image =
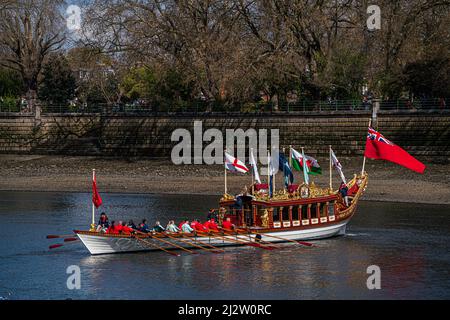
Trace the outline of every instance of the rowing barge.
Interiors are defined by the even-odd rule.
[[[355,176],[347,183],[349,190],[347,202],[338,190],[320,188],[313,183],[309,184],[303,184],[289,190],[281,190],[269,197],[266,191],[257,189],[253,185],[250,192],[235,196],[225,194],[219,201],[218,219],[220,224],[224,219],[229,218],[237,228],[233,231],[217,233],[191,234],[108,234],[99,232],[75,230],[77,236],[92,255],[145,251],[178,249],[182,248],[191,249],[208,246],[213,247],[240,246],[249,244],[282,242],[296,240],[311,240],[322,239],[345,234],[346,227],[356,211],[359,199],[363,195],[368,183],[368,176],[365,172]]]

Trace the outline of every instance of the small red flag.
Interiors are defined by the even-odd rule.
[[[390,141],[374,129],[369,127],[368,132],[365,151],[364,156],[368,158],[375,159],[380,159],[389,161],[398,164],[416,172],[423,174],[426,167],[423,163],[419,161],[403,149]]]
[[[98,194],[96,179],[95,172],[93,175],[93,192],[92,199],[93,203],[97,209],[99,207],[102,205],[102,197],[101,199],[99,192]]]

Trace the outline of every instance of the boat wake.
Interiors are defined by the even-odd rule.
[[[348,237],[353,237],[366,236],[370,236],[370,234],[368,233],[345,233],[347,234],[344,236]]]

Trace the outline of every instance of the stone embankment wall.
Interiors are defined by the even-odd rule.
[[[194,121],[202,121],[203,131],[214,128],[224,131],[228,129],[279,129],[281,147],[296,146],[305,146],[309,155],[326,155],[330,144],[340,156],[355,156],[363,153],[368,123],[370,115],[366,114],[336,115],[294,115],[290,114],[270,115],[209,115],[199,116],[177,115],[151,116],[121,115],[43,115],[38,122],[33,116],[8,114],[0,116],[0,153],[83,155],[131,157],[139,156],[150,157],[169,157],[176,142],[171,141],[172,132],[176,129],[183,128],[193,132]],[[429,161],[446,162],[450,161],[450,114],[378,114],[376,126],[388,138],[422,160],[428,157]]]

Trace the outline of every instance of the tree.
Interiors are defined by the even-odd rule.
[[[200,96],[212,105],[219,104],[229,106],[237,103],[258,101],[262,93],[274,102],[285,102],[288,96],[316,99],[332,96],[337,99],[358,98],[362,85],[381,97],[399,97],[412,87],[404,83],[405,67],[417,62],[439,62],[438,57],[449,57],[449,47],[448,26],[450,22],[450,0],[380,0],[379,5],[382,9],[381,30],[370,31],[366,28],[368,0],[315,1],[303,0],[280,1],[276,0],[131,0],[124,1],[92,0],[87,8],[82,29],[86,36],[82,38],[84,44],[96,48],[122,65],[126,75],[131,68],[144,66],[154,73],[155,86],[166,75],[175,74],[182,79],[178,85],[189,85],[189,93],[183,99],[194,99]],[[175,87],[171,86],[167,94],[177,95]],[[142,79],[135,78],[138,90]],[[433,77],[430,67],[428,76]]]
[[[67,102],[75,97],[76,84],[76,80],[65,56],[61,54],[54,54],[49,57],[48,61],[44,66],[42,74],[43,79],[39,91],[39,99],[51,104],[58,104],[65,105]]]
[[[29,108],[34,108],[37,95],[39,77],[44,63],[49,54],[60,49],[64,43],[65,40],[63,19],[60,13],[63,0],[30,0],[28,1],[18,1],[10,2],[0,12],[0,51],[4,57],[0,60],[1,65],[16,71],[21,75],[26,91]]]
[[[446,57],[438,57],[431,60],[421,61],[416,61],[405,66],[403,77],[404,77],[404,82],[408,90],[416,96],[424,98],[441,97],[450,97],[450,58]]]
[[[122,75],[127,71],[128,67],[121,64],[119,60],[101,52],[100,48],[82,46],[73,48],[68,52],[67,57],[71,68],[77,76],[77,96],[81,102],[85,103],[106,104],[110,107],[120,102],[124,93],[119,86]]]
[[[0,68],[0,97],[10,97],[17,98],[21,93],[23,89],[23,84],[21,80],[20,75],[16,72],[12,70],[4,68]]]

